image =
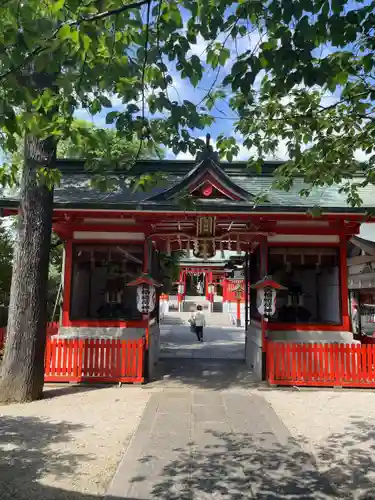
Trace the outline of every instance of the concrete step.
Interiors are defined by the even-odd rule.
[[[189,319],[191,316],[191,312],[170,312],[165,315],[161,323],[167,325],[189,325]],[[206,311],[204,312],[206,319],[207,325],[227,326],[231,326],[230,316],[226,313],[210,313]]]
[[[221,302],[214,302],[213,305],[213,313],[223,313],[223,303]]]

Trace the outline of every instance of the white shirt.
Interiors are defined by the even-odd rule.
[[[194,321],[196,326],[202,327],[206,326],[206,323],[205,316],[201,311],[197,311],[193,317]]]

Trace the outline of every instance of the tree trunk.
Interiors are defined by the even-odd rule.
[[[24,163],[22,179],[18,227],[18,237],[15,249],[8,320],[7,337],[2,365],[2,377],[0,381],[0,402],[25,402],[42,398],[44,378],[44,355],[46,340],[47,291],[48,281],[49,255],[52,223],[53,193],[41,179],[37,180],[37,171],[55,166],[56,146],[54,139],[40,139],[32,135],[25,138]]]

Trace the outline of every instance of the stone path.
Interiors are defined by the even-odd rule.
[[[145,389],[160,389],[206,389],[218,391],[220,390],[247,389],[258,386],[254,381],[253,375],[249,370],[244,361],[236,360],[227,360],[219,359],[213,360],[170,358],[160,359],[157,369],[155,381],[145,386]]]
[[[226,325],[222,314],[219,313],[210,315],[215,324],[208,320],[208,326],[204,330],[204,343],[199,343],[194,333],[192,333],[187,321],[190,316],[188,313],[179,313],[175,315],[171,314],[167,315],[161,326],[161,358],[184,358],[207,359],[235,359],[239,360],[244,359],[245,353],[245,336],[244,329]]]
[[[141,500],[205,500],[286,499],[315,500],[336,498],[328,482],[318,473],[313,459],[299,447],[260,392],[237,389],[220,391],[211,389],[180,389],[166,388],[153,392],[141,422],[126,452],[110,487],[106,499]]]

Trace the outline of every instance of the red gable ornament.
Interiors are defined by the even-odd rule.
[[[202,189],[202,194],[206,197],[212,196],[213,188],[212,184],[205,184]]]

